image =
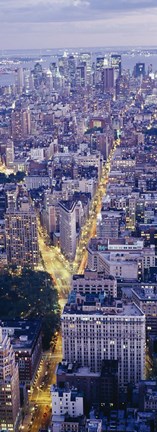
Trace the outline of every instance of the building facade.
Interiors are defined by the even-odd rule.
[[[91,299],[89,295],[84,298],[77,304],[77,299],[75,298],[75,304],[69,301],[63,310],[62,319],[63,353],[63,358],[71,363],[76,361],[82,366],[90,367],[91,371],[96,372],[101,371],[102,360],[118,360],[118,376],[119,386],[124,387],[129,383],[135,383],[144,378],[145,346],[145,315],[133,304],[123,305],[120,301],[104,299],[102,292],[102,297],[96,297]]]
[[[117,279],[112,276],[105,276],[104,272],[91,271],[86,269],[84,275],[73,275],[72,282],[72,287],[73,291],[86,294],[87,293],[100,293],[103,291],[107,296],[109,295],[113,297],[117,297]]]
[[[60,244],[61,250],[66,257],[70,260],[73,260],[75,256],[76,250],[76,202],[68,200],[66,201],[60,201],[59,205],[60,207]]]
[[[54,386],[51,386],[52,409],[52,413],[54,416],[57,415],[65,415],[67,412],[70,417],[76,417],[82,415],[83,415],[83,398],[82,394],[78,393],[77,389],[69,390],[71,389],[60,389],[53,385]]]
[[[7,260],[9,265],[14,265],[24,267],[24,266],[34,268],[38,265],[39,254],[38,245],[37,224],[36,215],[34,210],[27,205],[26,208],[20,209],[13,209],[15,210],[8,209],[5,216],[6,243]]]
[[[21,385],[26,385],[26,388],[30,389],[31,385],[33,384],[38,367],[41,359],[42,353],[42,328],[40,320],[17,320],[4,320],[2,323],[4,333],[9,335],[13,349],[15,353],[15,360],[18,365],[19,373],[19,381]]]
[[[3,333],[2,327],[0,327],[0,426],[1,430],[6,430],[10,432],[18,432],[19,428],[18,427],[19,422],[20,404],[19,383],[18,366],[15,361],[15,354],[11,345],[9,337]]]

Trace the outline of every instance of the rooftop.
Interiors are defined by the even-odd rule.
[[[83,393],[79,392],[78,392],[77,388],[62,388],[58,387],[55,385],[51,385],[51,393],[58,393],[58,394],[60,398],[63,397],[64,394],[70,394],[70,397],[71,401],[75,401],[77,397],[83,397]]]
[[[57,375],[61,375],[65,373],[69,375],[74,374],[75,376],[79,376],[98,377],[100,376],[100,373],[96,372],[92,372],[91,373],[90,368],[86,367],[79,367],[77,363],[73,363],[69,364],[67,361],[63,360],[59,363],[57,369]]]
[[[41,320],[28,320],[26,319],[22,320],[14,319],[12,320],[5,320],[1,321],[1,326],[7,330],[9,335],[11,338],[12,346],[13,344],[14,349],[19,349],[17,348],[24,349],[28,349],[33,348],[35,342],[41,330]]]
[[[75,316],[79,315],[94,316],[94,315],[103,318],[110,316],[119,317],[127,317],[125,318],[134,317],[145,317],[144,314],[141,309],[140,309],[133,303],[129,303],[126,305],[122,304],[120,301],[113,299],[109,304],[108,299],[104,299],[101,304],[101,300],[95,301],[97,300],[90,301],[86,302],[83,304],[70,304],[70,303],[65,305],[62,315],[62,321],[66,315],[71,315]]]
[[[116,282],[116,280],[114,276],[110,275],[105,275],[105,273],[103,272],[99,272],[86,269],[85,273],[83,274],[74,274],[72,278],[74,282],[75,281],[80,279],[85,280],[98,280],[96,279],[103,280],[111,280]]]
[[[71,200],[61,200],[59,203],[60,205],[65,211],[70,212],[74,210],[76,203],[75,201]]]
[[[132,289],[132,292],[136,294],[136,295],[140,300],[149,301],[157,301],[157,284],[152,284],[154,285],[147,285],[139,287],[134,287],[136,288]]]

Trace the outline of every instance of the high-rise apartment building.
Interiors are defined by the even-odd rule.
[[[60,242],[61,250],[64,254],[69,260],[73,260],[75,256],[76,250],[76,202],[74,201],[68,200],[66,201],[60,201],[59,205],[60,209]]]
[[[15,354],[12,347],[10,343],[10,338],[8,338],[7,334],[3,333],[1,326],[0,329],[0,430],[6,430],[9,432],[18,432],[19,428],[18,429],[19,420],[20,404],[19,383],[18,366],[15,362]]]
[[[126,214],[126,218],[127,226],[128,228],[133,230],[134,228],[135,230],[136,218],[136,205],[137,199],[134,197],[129,197],[128,202],[127,210]]]
[[[8,210],[14,210],[16,207],[18,192],[18,186],[13,183],[7,185],[6,190],[7,206]]]
[[[132,303],[125,305],[122,302],[112,298],[106,298],[103,292],[100,294],[89,294],[85,295],[77,294],[70,299],[64,309],[62,316],[63,357],[66,360],[71,363],[76,362],[81,366],[90,367],[91,371],[96,372],[100,372],[103,360],[118,360],[118,377],[119,387],[126,387],[128,383],[136,383],[144,378],[145,352],[145,317],[143,313],[137,306]]]
[[[21,385],[25,386],[29,390],[34,381],[39,364],[41,359],[42,353],[42,325],[40,320],[37,320],[31,319],[32,320],[12,319],[9,320],[3,320],[1,323],[3,333],[9,335],[12,347],[15,353],[15,360],[18,365],[19,373],[19,381]]]
[[[17,108],[12,112],[11,119],[11,132],[13,139],[17,140],[17,141],[21,139],[23,137],[25,137],[30,134],[31,128],[31,119],[30,110],[28,109]]]
[[[14,157],[14,144],[12,139],[8,139],[7,141],[6,148],[6,165],[8,168],[12,168],[13,167]]]
[[[8,209],[5,216],[6,243],[6,248],[8,264],[20,266],[22,267],[25,266],[33,268],[37,266],[39,254],[38,247],[37,225],[36,216],[34,209],[30,207],[28,203],[25,203],[28,205],[21,205],[20,209]]]

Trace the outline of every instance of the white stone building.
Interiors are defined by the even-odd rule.
[[[67,414],[71,417],[77,417],[83,415],[83,397],[81,393],[78,393],[77,389],[62,389],[52,385],[51,388],[52,408],[52,412],[53,420],[55,419],[55,416],[63,416]]]
[[[71,363],[76,361],[82,366],[90,367],[91,371],[97,372],[101,370],[102,359],[108,359],[118,360],[118,374],[120,387],[126,386],[129,383],[135,383],[144,378],[145,356],[145,317],[142,311],[136,305],[132,304],[124,305],[119,301],[114,300],[110,301],[104,297],[104,299],[97,294],[94,301],[92,296],[92,302],[90,303],[89,296],[77,305],[68,303],[65,307],[62,316],[63,357],[66,360]]]

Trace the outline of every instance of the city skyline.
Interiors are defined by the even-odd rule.
[[[132,0],[128,2],[120,0],[116,1],[98,0],[52,0],[46,3],[38,0],[20,1],[20,7],[18,1],[7,0],[9,1],[0,0],[1,12],[0,16],[1,28],[1,38],[0,49],[59,48],[81,47],[92,46],[132,46],[147,46],[155,44],[156,36],[156,15],[157,9],[155,0],[150,0],[149,2],[137,0],[137,1]]]
[[[156,358],[157,334],[157,156],[157,63],[157,49],[113,50],[83,48],[74,50],[19,50],[1,51],[0,102],[0,299],[1,308],[0,325],[0,398],[2,402],[0,428],[9,432],[68,432],[103,432],[111,430],[152,432],[156,430],[157,397]],[[11,370],[10,366],[12,357],[15,367]],[[6,375],[11,371],[13,378]]]

